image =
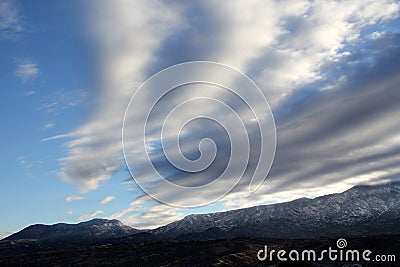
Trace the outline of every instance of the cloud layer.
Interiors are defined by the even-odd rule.
[[[278,143],[276,158],[265,188],[251,196],[247,194],[248,179],[238,184],[233,193],[225,198],[227,207],[236,207],[266,201],[280,200],[303,194],[320,194],[344,189],[352,184],[388,179],[397,179],[400,170],[395,163],[399,161],[400,143],[397,133],[400,126],[394,115],[399,113],[400,96],[397,89],[399,82],[399,33],[385,25],[397,20],[400,5],[395,1],[279,1],[230,1],[220,6],[215,1],[163,2],[159,1],[133,2],[122,1],[94,1],[91,6],[90,29],[97,44],[100,59],[98,105],[92,118],[68,136],[75,137],[67,145],[67,155],[62,161],[61,175],[65,180],[78,184],[82,190],[95,190],[102,181],[110,178],[113,172],[124,167],[121,151],[121,128],[124,111],[133,92],[148,76],[165,67],[190,60],[210,60],[230,65],[241,70],[256,81],[272,106],[277,126]],[[136,205],[130,207],[113,216],[126,219],[136,226],[154,226],[159,218],[174,218],[178,215],[175,208],[167,211],[153,205],[154,212],[140,215],[145,220],[129,217],[130,213],[138,212]],[[212,177],[209,172],[198,179],[185,179],[184,175],[172,169],[164,172],[175,182],[190,186],[208,182]],[[208,135],[223,139],[218,128],[199,126],[200,131],[188,133],[191,142]],[[159,189],[161,194],[172,199],[193,197]],[[235,106],[235,99],[217,92],[212,94]],[[136,175],[146,175],[141,166],[142,158],[136,158]],[[182,93],[183,98],[192,98],[201,91],[195,89]],[[152,152],[155,163],[161,156],[162,150],[156,146]],[[207,198],[220,193],[221,188],[216,188],[200,197]],[[197,147],[188,147],[187,155],[195,157],[198,152]],[[169,105],[181,96],[170,96]],[[222,171],[218,166],[212,170],[216,175]],[[134,106],[139,117],[143,108]],[[155,115],[154,127],[159,127],[159,121]],[[135,141],[127,145],[134,150]],[[226,147],[223,140],[220,149]],[[154,139],[154,145],[161,140]]]

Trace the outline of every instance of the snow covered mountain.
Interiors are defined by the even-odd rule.
[[[302,237],[337,236],[364,234],[400,233],[400,183],[392,183],[372,186],[356,186],[342,193],[334,194],[318,197],[314,199],[302,198],[289,202],[270,205],[265,205],[242,209],[208,214],[189,215],[180,220],[150,231],[154,234],[164,238],[183,239],[209,239],[210,232],[213,238],[237,237],[242,236],[269,237],[281,237],[285,238]]]

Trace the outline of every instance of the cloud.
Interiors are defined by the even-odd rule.
[[[34,63],[22,63],[18,65],[15,71],[15,75],[16,74],[18,78],[20,78],[22,82],[26,82],[35,78],[39,73],[38,65]]]
[[[46,125],[41,128],[44,129],[49,129],[54,127],[56,125],[53,123],[47,123]]]
[[[282,24],[287,26],[283,29],[283,34],[278,38],[279,42],[266,48],[266,55],[259,55],[262,59],[271,57],[272,62],[263,65],[255,64],[258,68],[265,67],[256,78],[260,85],[265,84],[264,91],[273,102],[278,120],[279,119],[283,111],[291,107],[294,111],[293,115],[297,117],[302,115],[288,99],[306,94],[308,89],[318,92],[319,86],[323,85],[323,89],[336,84],[335,78],[327,75],[341,75],[339,81],[346,82],[347,72],[334,70],[325,73],[334,66],[339,67],[346,66],[351,57],[347,58],[349,54],[341,51],[347,42],[356,42],[355,37],[368,22],[370,18],[375,18],[381,16],[386,17],[387,13],[365,15],[361,13],[355,22],[348,21],[354,19],[351,13],[338,12],[349,8],[345,6],[333,6],[326,2],[311,4],[308,8],[299,11],[309,15],[305,18],[301,16],[301,20],[295,23],[303,26],[292,29],[294,22],[283,20]],[[193,186],[210,182],[221,173],[225,166],[215,165],[214,169],[210,168],[197,175],[191,175],[170,167],[160,146],[155,146],[150,156],[160,172],[178,184],[186,186]],[[299,158],[287,159],[286,155],[295,156],[296,149],[293,153],[290,148],[296,145],[301,149],[310,149],[307,142],[303,142],[297,138],[298,133],[289,136],[289,140],[295,144],[290,143],[285,154],[279,152],[285,147],[284,139],[286,132],[280,131],[279,127],[287,122],[278,121],[278,152],[275,166],[285,166],[286,168],[278,175],[279,179],[286,180],[284,177],[290,174],[291,169],[287,167],[286,162],[293,164],[302,160],[305,164],[299,164],[298,169],[306,170],[317,164],[319,158],[314,158],[308,162],[308,158],[313,158],[300,153]],[[188,138],[188,144],[197,144],[199,139],[197,135],[209,137],[210,135],[218,145],[218,152],[221,152],[221,159],[230,157],[222,150],[230,144],[223,140],[223,135],[208,125],[201,125],[190,132],[190,136],[181,135],[181,139]],[[176,194],[156,185],[153,191],[161,198],[174,203],[178,200],[194,199],[198,198],[198,204],[203,199],[222,194],[225,188],[215,187],[211,190],[202,192],[202,195]],[[163,108],[173,106],[183,101],[176,94],[164,101],[160,102],[161,110],[156,110],[150,125],[156,134],[150,137],[157,141],[157,127],[161,126],[166,112]],[[141,163],[147,159],[133,156],[134,168],[134,175],[152,182],[152,173],[147,169],[141,167]],[[330,119],[326,118],[317,122],[311,115],[310,124],[302,130],[313,130],[325,124]],[[309,173],[294,169],[292,179],[295,182],[305,179],[312,180]],[[326,166],[315,171],[315,175],[323,175],[329,170]],[[284,89],[284,95],[270,94],[269,88],[277,88],[280,93]],[[193,88],[190,93],[183,96],[188,99],[196,97],[196,92]],[[316,102],[320,108],[328,105],[322,99]],[[237,191],[245,190],[244,182],[236,187]],[[332,108],[330,112],[320,113],[321,116],[335,113],[336,109]],[[136,155],[135,147],[140,147],[132,143],[133,150],[128,152],[132,155]],[[330,105],[335,106],[334,98],[327,98]],[[196,154],[197,146],[193,145],[190,152]],[[310,141],[314,141],[318,138],[310,133]],[[244,65],[238,61],[230,63],[236,66]],[[367,55],[360,55],[361,58],[368,57],[374,52],[370,51]],[[324,38],[326,34],[337,37],[330,39]],[[229,104],[233,106],[237,104],[228,98]],[[339,25],[331,26],[333,22],[342,21]],[[263,81],[267,72],[271,77]],[[224,100],[228,97],[219,95],[219,99]],[[355,104],[362,107],[362,103],[351,103],[351,107]],[[319,114],[319,110],[315,110],[315,119]],[[342,97],[349,97],[340,90]],[[350,30],[348,29],[349,23],[354,23]],[[222,161],[217,158],[216,162],[222,165]],[[135,129],[128,132],[131,137]],[[142,115],[135,108],[135,114]],[[288,132],[293,133],[292,129],[288,127]],[[315,156],[322,156],[315,151]],[[216,55],[224,55],[219,51]],[[314,131],[322,136],[322,132]],[[283,154],[282,161],[278,157]],[[289,29],[291,34],[285,34]],[[213,42],[210,47],[216,46]],[[209,92],[200,92],[204,95]],[[240,61],[245,62],[246,57]],[[251,14],[257,13],[251,10]],[[210,23],[216,23],[212,19]],[[225,28],[223,32],[229,32]],[[223,40],[231,38],[227,36]],[[346,119],[345,115],[340,119]],[[331,11],[332,7],[337,9]],[[358,42],[360,46],[365,45]],[[387,90],[393,91],[391,87]],[[297,83],[292,83],[292,79]],[[310,108],[315,109],[315,105]],[[182,112],[182,116],[187,114]],[[319,148],[323,147],[319,143]]]
[[[45,138],[41,139],[41,143],[42,142],[54,140],[62,139],[67,138],[72,136],[72,134],[61,134],[63,135],[58,135]]]
[[[20,156],[19,155],[16,159],[19,163],[23,165],[27,164],[27,163],[24,157]]]
[[[124,218],[123,222],[132,227],[140,229],[153,229],[167,224],[180,219],[184,216],[183,214],[178,212],[180,209],[164,205],[158,203],[153,206],[149,208],[139,210],[136,214],[131,215]]]
[[[142,206],[145,202],[151,202],[152,200],[149,196],[145,195],[144,195],[137,197],[135,200],[131,202],[129,207],[114,214],[110,216],[110,219],[120,219],[124,217],[126,215],[134,212],[138,212],[141,210]]]
[[[18,156],[16,159],[19,164],[23,167],[27,169],[29,169],[33,167],[34,165],[34,163],[41,163],[39,162],[31,162],[26,158],[28,157],[22,156]]]
[[[84,104],[86,105],[90,105],[89,95],[87,91],[83,90],[57,90],[52,93],[48,95],[42,100],[44,102],[40,105],[39,109],[47,112],[56,115],[69,108]]]
[[[65,199],[66,202],[71,202],[81,200],[87,199],[85,198],[87,197],[79,196],[71,195],[73,196],[70,196],[66,198]]]
[[[15,1],[9,0],[0,0],[0,38],[11,39],[15,38],[17,33],[24,31],[24,27],[18,10]]]
[[[346,1],[342,2],[322,1],[310,2],[309,8],[302,15],[289,18],[283,21],[283,33],[275,44],[259,59],[261,66],[256,67],[261,70],[255,78],[257,83],[267,85],[269,89],[264,91],[273,107],[277,107],[283,99],[297,89],[317,80],[324,79],[324,75],[321,71],[324,65],[348,53],[351,48],[357,41],[362,31],[378,22],[393,19],[398,16],[399,4],[391,1]],[[380,7],[372,12],[371,6]]]
[[[276,158],[267,182],[268,187],[249,197],[246,192],[249,173],[227,198],[227,206],[248,200],[257,203],[306,194],[321,194],[344,189],[358,182],[373,182],[377,180],[394,179],[398,176],[399,141],[396,136],[399,126],[393,114],[397,114],[399,97],[396,87],[398,80],[399,36],[384,27],[387,22],[398,18],[399,4],[394,1],[354,1],[312,1],[275,2],[269,1],[230,1],[222,5],[215,5],[214,1],[171,2],[168,6],[158,1],[135,4],[125,1],[109,2],[101,1],[93,3],[93,14],[90,18],[93,36],[99,46],[101,64],[99,81],[103,84],[98,97],[99,106],[92,117],[71,134],[72,140],[67,143],[67,156],[62,159],[60,174],[66,181],[78,184],[84,190],[94,190],[115,171],[124,167],[120,138],[122,119],[127,102],[134,91],[149,75],[164,67],[189,60],[212,60],[231,65],[251,76],[262,89],[272,106],[277,123],[278,145]],[[152,143],[151,157],[165,175],[178,184],[189,186],[204,184],[216,177],[224,167],[228,139],[216,125],[200,124],[193,126],[194,131],[182,135],[187,155],[194,158],[198,155],[198,140],[212,135],[220,149],[219,162],[208,171],[188,179],[185,173],[167,166],[156,134],[150,136]],[[157,222],[179,217],[179,209],[164,210],[155,206],[151,214],[144,211],[142,218],[136,206],[131,206],[113,216],[128,219],[137,227],[155,226]],[[192,98],[202,90],[198,88],[167,96],[160,108],[154,113],[150,131],[156,132],[166,108],[183,99]],[[216,187],[200,196],[174,194],[154,185],[160,195],[172,200],[191,198],[208,198],[219,194],[225,189]],[[146,159],[137,157],[134,175],[144,177],[151,184],[152,178],[143,163]],[[228,95],[205,90],[208,94],[216,96],[235,107],[240,107],[237,100]],[[126,145],[134,153],[138,143],[144,141],[137,139]],[[248,120],[247,126],[252,136],[256,133],[255,124]],[[133,107],[138,116],[145,115],[141,105]],[[128,133],[134,133],[137,125],[132,121]],[[245,116],[249,111],[238,108],[238,114]],[[158,92],[148,91],[145,97],[152,97]],[[257,158],[257,152],[252,157]]]
[[[398,169],[394,163],[399,157],[399,141],[397,134],[400,124],[391,116],[400,111],[397,104],[400,99],[400,95],[395,88],[399,80],[397,73],[400,69],[400,65],[396,62],[400,55],[400,47],[394,44],[399,41],[399,34],[393,34],[377,41],[364,41],[365,50],[355,51],[352,56],[335,65],[336,75],[347,77],[337,88],[330,90],[317,90],[325,88],[329,81],[307,85],[311,90],[304,89],[292,94],[282,106],[282,110],[277,110],[278,140],[278,149],[273,168],[270,174],[269,184],[275,184],[275,191],[296,187],[305,187],[312,186],[321,188],[329,184],[356,177],[370,177],[371,181],[377,178],[384,179],[389,178],[398,180]],[[376,52],[379,46],[379,56],[375,57],[373,66],[369,61],[372,54]],[[291,107],[289,111],[283,111],[284,107]],[[359,182],[367,182],[361,178]]]
[[[24,91],[22,95],[25,96],[30,96],[35,94],[36,92],[32,90],[28,91]]]
[[[74,131],[74,139],[68,145],[68,155],[61,160],[63,165],[59,175],[66,181],[79,184],[82,190],[92,190],[97,188],[100,182],[109,179],[112,173],[123,166],[122,161],[120,136],[123,114],[129,98],[132,92],[131,88],[137,87],[147,77],[146,66],[150,63],[155,61],[155,53],[160,46],[162,41],[178,23],[180,17],[175,13],[180,10],[171,5],[167,5],[159,1],[134,2],[124,1],[117,1],[112,3],[107,1],[94,1],[91,7],[91,20],[92,32],[101,52],[102,67],[99,71],[103,87],[99,94],[100,107],[95,111],[95,115],[85,124]]]
[[[71,216],[72,214],[73,216],[73,211],[67,211],[66,214]]]
[[[108,203],[115,199],[115,197],[113,196],[108,196],[102,200],[101,201],[100,203],[103,205]]]
[[[81,220],[85,220],[96,217],[97,215],[104,214],[104,211],[100,210],[97,210],[97,211],[87,214],[85,214],[79,217],[78,220],[83,221]]]

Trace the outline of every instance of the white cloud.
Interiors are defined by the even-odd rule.
[[[61,134],[63,135],[58,135],[45,138],[41,139],[41,142],[44,142],[54,140],[62,139],[70,137],[72,137],[72,134]]]
[[[23,94],[21,95],[26,96],[30,96],[35,94],[36,92],[32,90],[28,91],[23,92]]]
[[[34,63],[22,63],[18,65],[15,71],[16,76],[22,80],[22,82],[26,82],[36,77],[39,73],[38,65]]]
[[[126,215],[134,212],[137,211],[137,208],[133,207],[130,207],[115,213],[110,216],[110,219],[119,219],[125,216]]]
[[[282,21],[283,33],[277,42],[267,50],[265,61],[266,66],[255,79],[259,84],[268,86],[268,90],[264,91],[273,107],[276,107],[296,89],[304,85],[322,78],[321,73],[321,67],[332,59],[348,51],[344,50],[346,43],[351,43],[358,40],[361,30],[365,27],[375,23],[380,20],[393,19],[398,16],[399,4],[392,1],[339,1],[311,1],[307,10],[298,17]],[[371,10],[371,5],[379,8]]]
[[[53,123],[48,123],[41,129],[49,129],[54,127],[56,125]]]
[[[0,0],[0,38],[15,38],[15,34],[24,30],[23,24],[21,20],[21,15],[20,17],[19,12],[15,4],[15,1],[9,0]]]
[[[73,216],[73,211],[67,211],[66,214],[71,216],[72,214]]]
[[[97,215],[104,214],[104,211],[100,210],[97,210],[97,211],[87,214],[85,214],[79,217],[78,220],[83,221],[81,220],[85,220],[96,217]]]
[[[180,219],[185,216],[183,214],[178,212],[180,209],[172,207],[158,203],[153,206],[149,208],[144,208],[140,210],[136,214],[125,217],[122,221],[128,225],[135,228],[142,229],[146,228],[147,229],[153,229],[157,227],[162,226]]]
[[[142,195],[130,203],[130,206],[127,208],[118,212],[117,212],[110,216],[110,219],[120,219],[124,217],[125,215],[136,212],[140,212],[142,208],[142,204],[146,203],[147,202],[151,202],[152,200],[149,196],[145,195]]]
[[[100,203],[103,204],[103,205],[108,203],[115,199],[115,197],[113,196],[109,196],[105,197],[103,200],[102,199]]]
[[[103,84],[99,101],[101,105],[92,118],[74,132],[75,139],[68,144],[68,155],[62,160],[63,166],[60,172],[60,176],[67,181],[80,184],[81,190],[91,190],[96,189],[101,181],[109,179],[112,172],[118,170],[122,165],[120,136],[123,114],[129,98],[132,93],[131,89],[137,87],[146,78],[146,67],[156,60],[155,53],[164,39],[178,23],[177,9],[172,5],[166,5],[159,1],[133,2],[132,1],[94,1],[92,8],[92,28],[95,38],[100,45],[101,57],[102,62],[100,71]]]
[[[79,196],[71,195],[73,196],[70,196],[66,198],[65,199],[66,202],[71,202],[81,200],[87,199],[85,198],[87,197]]]

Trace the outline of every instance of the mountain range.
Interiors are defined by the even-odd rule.
[[[143,243],[161,240],[211,240],[225,238],[247,237],[268,238],[305,238],[335,236],[389,234],[400,233],[400,183],[388,183],[390,184],[356,186],[344,192],[322,196],[313,199],[303,198],[288,202],[268,205],[263,205],[247,208],[215,213],[189,215],[180,220],[152,230],[138,230],[125,225],[117,220],[96,219],[76,224],[59,223],[54,225],[46,225],[38,224],[30,226],[0,241],[0,254],[16,253],[60,249],[84,246],[99,245],[119,243]]]
[[[150,231],[151,233],[165,238],[178,239],[191,239],[195,238],[208,239],[208,235],[216,235],[216,237],[238,237],[242,236],[263,237],[288,238],[332,236],[366,234],[400,233],[400,183],[376,185],[364,185],[356,186],[342,193],[332,194],[319,197],[313,199],[303,198],[288,202],[269,205],[264,205],[241,209],[215,213],[190,215],[180,220]]]

